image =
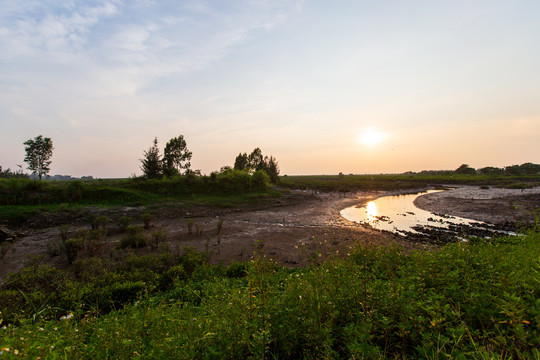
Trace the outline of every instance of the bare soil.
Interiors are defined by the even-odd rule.
[[[461,186],[450,190],[423,195],[417,198],[414,203],[418,208],[436,213],[462,217],[485,222],[501,227],[510,226],[518,227],[531,225],[535,222],[540,210],[540,188],[520,189],[491,188],[487,189],[469,186]]]
[[[277,263],[289,266],[302,266],[314,262],[321,262],[333,257],[347,257],[354,244],[381,245],[399,244],[407,249],[433,249],[434,245],[426,241],[406,239],[389,233],[383,233],[348,221],[340,216],[340,210],[346,207],[366,202],[391,193],[381,192],[353,193],[321,193],[310,191],[292,191],[282,197],[268,200],[260,204],[226,209],[200,206],[196,207],[179,204],[163,204],[148,208],[122,208],[111,210],[89,208],[88,212],[103,214],[112,219],[107,227],[109,232],[99,250],[94,255],[83,249],[78,257],[100,256],[106,259],[119,259],[132,251],[143,254],[160,251],[180,252],[185,246],[192,246],[201,251],[207,251],[211,262],[228,264],[234,261],[249,261],[254,255],[266,257]],[[461,188],[419,197],[416,205],[426,210],[471,218],[484,221],[517,221],[527,209],[539,208],[540,191],[526,191],[501,192],[497,189],[484,190]],[[56,217],[45,216],[21,228],[9,230],[20,235],[11,243],[4,242],[0,267],[0,284],[8,273],[20,270],[24,265],[40,256],[40,261],[49,262],[60,268],[68,268],[65,254],[51,256],[47,246],[60,240],[60,220]],[[155,250],[150,247],[134,250],[122,250],[117,248],[125,233],[120,233],[116,227],[120,216],[129,216],[135,219],[133,223],[142,225],[139,215],[149,210],[156,215],[149,228],[145,232],[149,239],[155,230],[165,230],[168,239]],[[70,237],[79,229],[91,229],[86,216],[72,216],[68,217],[71,226]],[[217,235],[217,222],[223,220],[222,232]],[[192,235],[187,230],[190,219],[193,223]],[[201,227],[202,235],[195,235],[197,225]]]

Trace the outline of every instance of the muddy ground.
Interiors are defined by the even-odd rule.
[[[281,197],[267,200],[263,203],[237,208],[224,209],[204,207],[188,207],[181,204],[168,204],[147,208],[124,208],[112,210],[89,208],[86,212],[104,214],[111,220],[107,227],[109,233],[103,241],[103,245],[94,255],[109,259],[120,259],[131,251],[143,254],[158,251],[180,252],[184,246],[192,246],[201,251],[207,251],[211,262],[228,264],[233,261],[248,261],[257,253],[285,266],[302,266],[314,261],[324,261],[331,257],[346,257],[355,244],[378,245],[400,244],[407,249],[434,249],[432,243],[418,239],[411,240],[357,225],[341,217],[339,213],[341,209],[356,204],[360,204],[391,193],[379,192],[357,193],[320,193],[309,191],[293,191]],[[484,221],[515,221],[523,216],[524,209],[539,207],[539,191],[522,193],[518,191],[501,195],[492,189],[472,194],[476,189],[458,190],[432,194],[419,198],[417,206],[430,211],[462,216]],[[41,255],[40,261],[49,262],[60,268],[68,268],[65,255],[50,256],[49,244],[60,241],[60,221],[56,217],[36,219],[22,227],[8,229],[20,235],[12,244],[4,242],[0,270],[0,283],[9,272],[19,270],[37,255]],[[168,239],[156,249],[148,247],[136,250],[121,250],[117,248],[120,241],[126,234],[120,233],[116,225],[120,216],[131,216],[134,224],[142,224],[139,215],[147,211],[155,213],[150,229],[145,230],[148,237],[156,230],[165,230]],[[71,227],[70,237],[79,229],[90,229],[87,214],[70,218]],[[223,220],[222,232],[217,236],[217,222]],[[83,258],[92,255],[83,249],[78,257]],[[192,234],[188,233],[188,220],[193,220]],[[202,235],[195,234],[198,225],[202,230]]]
[[[462,186],[445,191],[429,194],[418,197],[414,203],[417,207],[425,210],[440,214],[445,214],[467,218],[501,226],[508,224],[520,226],[530,225],[534,223],[540,209],[540,188],[522,189],[513,189],[495,188],[483,189],[478,187],[466,186]]]

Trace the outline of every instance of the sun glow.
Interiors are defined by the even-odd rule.
[[[371,147],[376,145],[380,143],[384,140],[384,134],[376,129],[370,128],[363,131],[359,134],[358,133],[357,141],[362,144],[366,146]]]

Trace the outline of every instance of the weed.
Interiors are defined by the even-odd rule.
[[[188,219],[187,222],[188,234],[191,235],[192,235],[193,227],[194,223],[193,219]]]
[[[83,248],[84,244],[84,242],[83,238],[70,238],[64,242],[64,249],[67,259],[68,263],[71,264],[77,257],[78,251]]]
[[[131,224],[132,220],[130,217],[126,216],[122,216],[119,220],[119,228],[121,233],[125,232],[130,224]]]
[[[217,235],[219,236],[221,232],[223,224],[223,220],[221,219],[219,219],[216,226],[217,226]]]
[[[65,242],[68,238],[69,232],[71,228],[71,226],[70,224],[67,224],[60,226],[60,234],[62,242]]]
[[[119,246],[120,249],[131,248],[139,248],[147,246],[147,237],[143,232],[143,228],[139,226],[130,226],[126,229],[128,234],[125,237],[121,239]]]
[[[158,248],[160,244],[166,241],[167,237],[167,232],[164,230],[157,230],[151,233],[151,239],[150,246],[153,248]]]
[[[151,222],[154,218],[154,216],[152,214],[148,213],[143,213],[141,216],[142,221],[143,219],[144,227],[145,229],[149,229],[151,226]]]

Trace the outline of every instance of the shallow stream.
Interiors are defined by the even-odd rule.
[[[393,232],[405,236],[415,235],[448,236],[467,236],[472,235],[484,237],[488,236],[510,234],[495,229],[493,225],[465,218],[434,213],[420,209],[414,205],[414,200],[419,196],[445,190],[430,190],[423,192],[410,194],[387,196],[382,197],[364,204],[350,207],[341,210],[340,215],[348,220],[356,223],[368,225],[375,229]]]

